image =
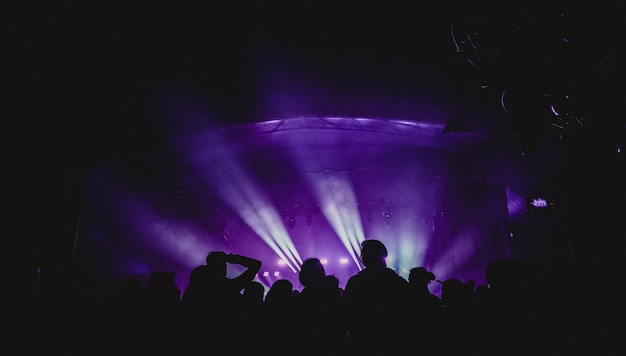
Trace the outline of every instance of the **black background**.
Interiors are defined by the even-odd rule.
[[[180,87],[195,93],[215,112],[218,127],[258,121],[277,115],[260,97],[264,87],[253,79],[262,68],[256,58],[278,53],[315,77],[323,77],[329,87],[329,95],[343,87],[385,88],[385,93],[420,93],[431,90],[449,94],[451,107],[470,102],[476,112],[489,113],[464,124],[487,131],[506,143],[523,137],[522,151],[554,133],[535,111],[536,99],[547,93],[555,96],[567,94],[573,87],[580,88],[578,108],[586,120],[584,128],[574,127],[561,143],[571,159],[563,167],[565,180],[557,188],[581,193],[570,200],[567,230],[576,232],[585,262],[598,261],[593,273],[619,269],[618,263],[603,256],[619,254],[617,236],[623,236],[623,160],[614,152],[624,135],[624,27],[619,2],[565,2],[528,4],[452,1],[432,3],[408,2],[379,3],[302,1],[294,2],[247,2],[217,1],[184,4],[107,2],[98,5],[75,2],[25,2],[3,12],[3,61],[2,134],[5,183],[3,249],[19,274],[31,275],[39,264],[55,271],[65,271],[70,264],[74,235],[79,217],[81,173],[90,166],[119,159],[130,152],[150,148],[158,151],[168,136],[163,129],[158,93],[163,88]],[[498,102],[503,88],[515,88],[523,93],[520,106],[507,122]],[[478,40],[478,51],[457,52],[451,39],[451,25]],[[336,106],[317,108],[316,115],[368,115],[358,109]],[[468,63],[470,57],[481,70]]]

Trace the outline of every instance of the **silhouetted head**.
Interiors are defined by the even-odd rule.
[[[206,265],[210,274],[212,278],[222,278],[226,277],[227,268],[226,265],[226,254],[221,251],[213,251],[208,254],[206,258]]]
[[[141,283],[141,281],[136,278],[129,278],[122,281],[121,282],[116,292],[115,296],[115,300],[125,306],[131,306],[138,303],[140,301],[144,291],[144,287]]]
[[[191,272],[189,276],[189,284],[195,286],[206,285],[211,281],[210,277],[210,273],[208,267],[204,265],[202,265],[194,268]]]
[[[271,303],[283,304],[292,298],[293,286],[289,280],[283,279],[279,279],[273,283],[269,290],[265,299],[266,302]]]
[[[328,275],[323,277],[322,284],[326,295],[332,298],[333,300],[340,301],[342,297],[342,292],[339,286],[339,279],[333,275]]]
[[[243,297],[248,301],[252,302],[259,303],[263,302],[265,290],[264,286],[260,282],[252,281],[245,287],[243,293]]]
[[[339,280],[336,276],[332,275],[328,275],[323,278],[324,287],[325,286],[329,288],[339,288]]]
[[[369,267],[386,267],[386,258],[388,254],[387,250],[383,243],[377,240],[366,240],[361,243],[361,259],[366,268]]]
[[[180,302],[180,291],[175,282],[175,273],[167,271],[156,271],[151,273],[146,284],[146,290],[150,299],[157,303],[169,303],[174,304]]]
[[[309,258],[304,261],[301,267],[301,270],[299,274],[299,281],[303,286],[308,287],[312,285],[319,284],[323,279],[325,275],[325,271],[324,267],[319,259],[315,258]]]
[[[410,269],[409,280],[409,284],[426,285],[431,281],[435,279],[435,275],[431,272],[429,272],[426,268],[422,267],[418,267]]]
[[[445,281],[442,286],[441,299],[443,304],[449,307],[465,306],[471,303],[473,295],[473,285],[470,283],[464,283],[460,280],[456,278],[452,278]]]

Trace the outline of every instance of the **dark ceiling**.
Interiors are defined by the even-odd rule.
[[[598,151],[608,152],[621,142],[624,126],[624,24],[618,1],[538,3],[453,1],[430,3],[410,2],[374,3],[302,1],[238,2],[220,1],[170,5],[159,3],[88,4],[25,3],[6,12],[4,58],[9,95],[3,98],[5,152],[8,156],[9,202],[18,219],[9,233],[22,236],[28,244],[39,244],[38,252],[25,252],[26,257],[47,251],[69,251],[79,209],[81,173],[87,168],[148,149],[166,160],[175,160],[163,146],[177,130],[188,131],[302,116],[371,117],[450,124],[451,130],[467,130],[484,133],[514,157],[520,153],[544,152],[543,145],[566,151],[566,157],[589,153],[588,148],[600,142],[607,144]],[[210,109],[211,121],[171,124],[168,110],[186,100]],[[437,102],[438,112],[424,110],[424,102]],[[558,117],[550,116],[550,104],[562,114]],[[70,236],[58,243],[54,235]]]

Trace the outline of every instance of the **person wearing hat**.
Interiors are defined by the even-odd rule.
[[[441,299],[429,291],[428,286],[431,281],[435,280],[435,275],[423,267],[416,267],[411,269],[408,277],[411,301],[410,302],[411,306],[409,314],[410,318],[413,322],[411,326],[412,333],[411,338],[411,349],[416,354],[436,354],[441,353],[441,344],[446,342],[441,336],[447,335],[444,331],[446,330],[442,324],[442,315],[443,309]]]
[[[429,292],[428,286],[431,281],[435,280],[435,275],[423,267],[411,268],[409,275],[409,284],[413,301],[422,306],[429,307],[440,306],[440,298]]]

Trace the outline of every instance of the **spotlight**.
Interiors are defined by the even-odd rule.
[[[328,262],[328,260],[326,259],[320,259],[320,263],[324,265],[326,265]]]
[[[278,277],[280,275],[279,271],[275,271],[273,275],[276,277]]]
[[[340,258],[339,263],[342,264],[348,264],[349,260],[346,258]]]
[[[279,259],[278,261],[278,265],[286,265],[286,261],[282,259]]]
[[[268,277],[269,276],[269,272],[265,271],[265,273],[264,271],[262,275],[265,277]]]
[[[360,249],[360,242],[365,239],[360,217],[357,201],[349,178],[342,174],[333,174],[311,181],[314,185],[320,204],[321,213],[333,229],[343,244],[356,266],[360,271],[361,267],[358,256]]]

